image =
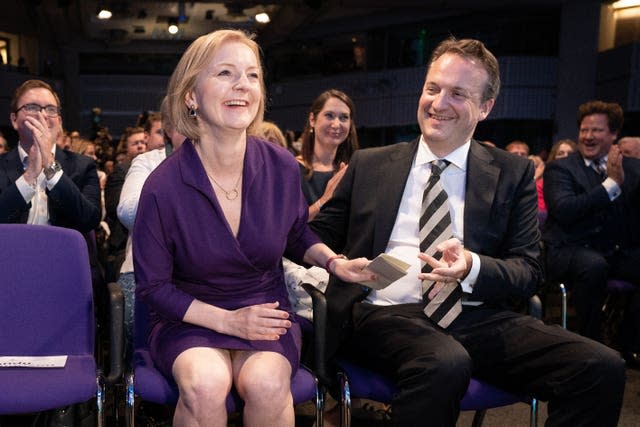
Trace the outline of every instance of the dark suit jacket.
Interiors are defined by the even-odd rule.
[[[50,220],[51,225],[75,229],[83,233],[93,230],[99,225],[101,212],[100,191],[95,162],[89,157],[57,148],[55,158],[62,168],[64,173],[52,190],[46,190],[47,195]],[[17,147],[13,150],[0,156],[0,223],[26,223],[31,203],[26,203],[14,182],[24,173]]]
[[[480,256],[481,267],[472,298],[503,306],[513,297],[524,298],[532,296],[543,276],[539,261],[537,214],[537,197],[533,174],[534,170],[532,162],[519,158],[502,150],[488,147],[472,141],[468,159],[464,215],[464,246]],[[385,250],[394,224],[408,175],[417,150],[419,139],[413,142],[357,151],[349,162],[349,166],[333,197],[311,224],[312,229],[334,250],[346,254],[349,258],[364,257],[372,259]],[[332,276],[326,292],[329,313],[328,348],[330,355],[336,349],[339,341],[350,326],[351,308],[355,302],[364,298],[368,290],[358,285],[343,283]]]
[[[119,250],[124,251],[128,235],[128,230],[122,225],[117,216],[117,208],[126,176],[131,165],[130,161],[116,166],[113,171],[108,177],[105,189],[105,197],[106,221],[111,229],[111,233],[109,237],[109,250],[113,252]]]
[[[543,238],[549,247],[589,246],[604,253],[609,253],[616,247],[637,247],[640,243],[640,159],[624,158],[623,163],[625,179],[621,187],[622,195],[611,203],[605,189],[601,184],[601,180],[593,170],[585,165],[582,156],[577,152],[568,157],[551,162],[546,166],[544,177],[544,196],[548,211]]]

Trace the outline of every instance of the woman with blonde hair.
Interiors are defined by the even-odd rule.
[[[265,91],[259,49],[251,37],[240,31],[220,30],[200,37],[191,44],[179,62],[168,84],[167,98],[170,121],[187,139],[177,151],[156,168],[146,181],[141,194],[133,235],[133,246],[136,296],[150,306],[154,315],[149,339],[152,358],[159,370],[176,381],[180,392],[173,425],[227,426],[225,398],[233,385],[244,401],[243,426],[295,426],[290,381],[299,365],[301,332],[296,316],[291,314],[281,266],[283,253],[297,261],[322,266],[346,281],[366,281],[372,276],[362,272],[367,259],[346,260],[321,243],[307,226],[308,209],[299,186],[297,163],[291,155],[273,144],[251,136],[263,118]]]

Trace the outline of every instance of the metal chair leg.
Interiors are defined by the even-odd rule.
[[[125,394],[126,392],[125,413],[125,425],[128,427],[135,427],[135,400],[134,379],[134,375],[131,373],[126,375],[125,385],[126,387]]]
[[[352,405],[350,392],[350,388],[348,380],[344,373],[339,373],[340,393],[339,405],[340,407],[340,423],[341,427],[351,427],[351,405]]]
[[[530,404],[531,407],[530,412],[530,427],[537,427],[537,418],[538,404],[538,400],[534,398],[533,398]]]
[[[561,294],[561,301],[562,305],[561,312],[561,326],[565,329],[567,329],[567,292],[566,288],[564,284],[560,283],[559,286]]]
[[[472,427],[481,427],[486,413],[486,410],[482,409],[484,410],[479,410],[475,411],[472,423]]]

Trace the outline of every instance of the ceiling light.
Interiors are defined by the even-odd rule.
[[[264,13],[259,13],[255,15],[255,19],[258,23],[263,24],[269,23],[270,22],[270,18],[268,14],[263,12]]]
[[[172,25],[169,25],[167,30],[170,34],[174,35],[178,33],[179,29],[178,25],[174,24],[170,24]]]
[[[112,13],[109,9],[105,8],[100,8],[97,14],[97,18],[101,20],[107,20],[111,18],[112,17]]]
[[[640,0],[621,0],[614,2],[612,5],[614,9],[620,9],[634,7],[640,6]]]

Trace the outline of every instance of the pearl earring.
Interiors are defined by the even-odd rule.
[[[195,106],[192,105],[187,108],[189,108],[189,112],[188,113],[189,117],[193,118],[194,120],[197,116],[197,110]]]

